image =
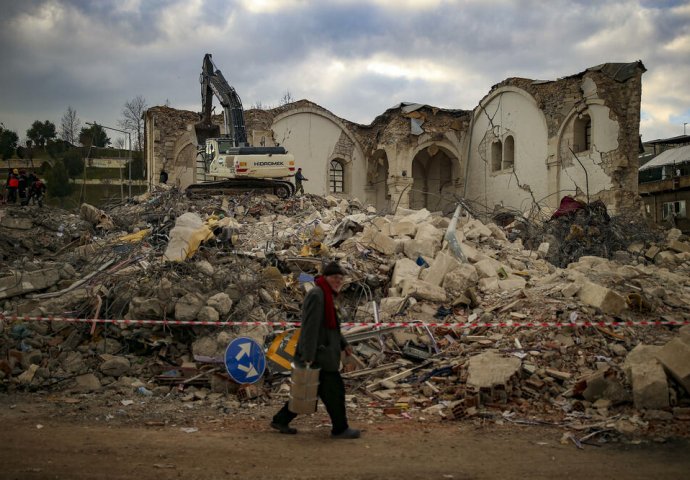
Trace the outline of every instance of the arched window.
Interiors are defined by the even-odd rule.
[[[514,155],[515,145],[514,138],[511,134],[505,138],[505,142],[503,150],[503,169],[510,169],[514,167]]]
[[[590,116],[585,114],[580,117],[575,119],[574,123],[573,140],[573,149],[576,153],[589,151],[591,147],[591,134],[592,124]]]
[[[330,191],[332,193],[344,193],[344,167],[342,162],[338,160],[332,160],[330,163],[329,179]]]
[[[491,143],[491,171],[496,172],[500,171],[502,166],[502,150],[503,152],[502,143],[500,140],[497,140]]]

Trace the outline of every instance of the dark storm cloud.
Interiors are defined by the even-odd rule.
[[[424,8],[424,1],[406,3],[365,1],[288,2],[281,8],[253,13],[240,0],[174,1],[152,0],[132,1],[2,1],[0,62],[9,74],[0,79],[0,120],[23,133],[33,118],[50,118],[57,122],[68,105],[104,123],[116,124],[123,102],[141,93],[151,105],[169,102],[172,106],[197,110],[200,104],[198,78],[204,53],[212,53],[217,64],[248,106],[257,101],[274,105],[288,89],[295,98],[306,97],[347,118],[367,123],[387,108],[401,101],[418,101],[453,108],[472,108],[494,83],[510,76],[546,79],[572,74],[602,62],[643,60],[650,71],[644,78],[645,129],[657,122],[668,104],[681,103],[674,115],[690,108],[688,94],[669,92],[670,79],[664,74],[677,64],[681,83],[689,81],[687,61],[690,11],[684,2],[580,1],[442,2],[432,8]],[[399,73],[366,68],[371,62],[400,65]],[[435,76],[423,74],[429,67],[443,72]],[[331,70],[340,61],[343,70]]]

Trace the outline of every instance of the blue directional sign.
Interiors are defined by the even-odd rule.
[[[265,372],[266,362],[263,349],[255,340],[245,337],[238,337],[231,342],[228,346],[225,353],[225,363],[226,369],[231,379],[240,384],[251,384],[257,382]]]

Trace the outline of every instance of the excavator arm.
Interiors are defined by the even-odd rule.
[[[202,121],[196,125],[196,129],[198,144],[203,145],[207,138],[220,136],[217,126],[213,125],[211,119],[213,95],[217,97],[224,110],[224,118],[226,135],[232,140],[235,147],[247,147],[247,139],[242,102],[235,89],[229,85],[222,73],[213,63],[211,54],[205,54],[202,66],[202,72],[200,76],[202,103]]]

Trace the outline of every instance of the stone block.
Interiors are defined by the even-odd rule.
[[[459,293],[463,292],[468,288],[475,285],[479,279],[476,269],[473,265],[463,263],[445,275],[442,285],[442,287],[452,292]]]
[[[645,252],[644,256],[650,260],[653,260],[656,255],[661,251],[659,247],[653,245]]]
[[[472,219],[463,227],[463,231],[466,238],[472,240],[480,241],[492,237],[492,232],[490,228],[489,228],[480,221],[476,219]]]
[[[207,302],[207,306],[211,307],[217,311],[219,315],[225,316],[231,311],[233,303],[231,299],[227,293],[221,292],[210,297]],[[268,267],[271,268],[276,268],[274,267]]]
[[[431,214],[427,209],[423,208],[423,209],[415,211],[411,213],[404,216],[402,220],[408,221],[417,224],[425,222],[429,220],[431,216]]]
[[[494,223],[490,223],[485,226],[491,231],[491,235],[496,239],[500,241],[504,241],[504,242],[508,241],[507,237],[504,231]]]
[[[433,258],[440,249],[440,242],[435,242],[412,239],[404,241],[403,245],[404,247],[404,254],[409,258],[415,261],[419,255],[425,258]]]
[[[670,341],[660,349],[656,356],[663,366],[680,385],[690,394],[690,337],[683,335],[675,338]]]
[[[639,409],[661,409],[669,407],[669,392],[666,374],[656,356],[662,347],[640,344],[631,351],[626,358],[624,365],[624,370],[632,386],[634,406]]]
[[[380,233],[385,234],[383,235],[391,236],[391,221],[384,217],[378,216],[372,220],[372,223]]]
[[[403,280],[410,279],[417,279],[421,268],[416,262],[407,258],[403,258],[396,261],[391,281],[391,285],[396,288]]]
[[[131,366],[129,360],[125,357],[105,354],[101,356],[105,361],[100,366],[100,370],[103,374],[117,378],[128,373],[129,373]]]
[[[460,262],[451,254],[446,252],[440,251],[436,256],[433,263],[426,274],[425,281],[438,286],[442,285],[444,279],[447,274],[460,266]]]
[[[177,320],[188,321],[195,320],[200,310],[205,304],[205,299],[200,295],[196,293],[188,293],[175,303],[175,319]]]
[[[404,297],[390,297],[382,298],[380,302],[379,308],[380,314],[391,316],[395,314],[401,306],[404,300]]]
[[[525,288],[527,282],[522,277],[512,276],[506,279],[498,281],[498,288],[503,291],[510,291],[519,290]]]
[[[157,298],[133,297],[130,302],[128,311],[124,318],[129,319],[159,319],[163,317],[164,310],[162,302]]]
[[[468,260],[474,263],[476,263],[484,259],[488,258],[487,256],[480,252],[473,246],[467,243],[461,243],[460,247]]]
[[[499,281],[497,277],[487,277],[479,280],[478,286],[481,291],[486,293],[490,292],[499,291]]]
[[[434,242],[440,244],[443,237],[444,232],[430,224],[422,224],[418,226],[417,231],[414,238],[419,241],[429,241]]]
[[[623,310],[627,308],[625,298],[613,291],[607,288],[592,282],[584,282],[578,293],[579,300],[584,303],[599,309],[605,313],[615,315],[620,314]]]
[[[403,221],[392,222],[390,226],[390,232],[391,236],[405,236],[414,237],[416,233],[417,229],[417,225],[411,221],[401,220]]]
[[[208,306],[203,306],[199,311],[197,315],[197,320],[204,322],[218,322],[220,317],[218,312],[212,307]]]
[[[542,242],[539,246],[537,250],[537,252],[540,258],[545,258],[548,254],[550,247],[550,243],[546,242]]]
[[[416,279],[407,279],[402,281],[402,292],[403,296],[410,296],[419,300],[426,300],[432,302],[444,302],[448,299],[445,290],[439,286],[430,284],[431,283]]]
[[[680,241],[676,239],[673,240],[672,240],[668,243],[668,247],[676,252],[681,253],[686,252],[690,253],[690,245],[689,243]]]
[[[369,227],[365,227],[359,240],[360,243],[368,248],[376,250],[385,255],[395,255],[397,247],[395,241],[388,236],[378,231],[374,228]]]
[[[101,388],[101,384],[98,378],[92,373],[85,374],[75,377],[76,384],[73,390],[83,393],[87,393],[99,390]]]
[[[498,277],[498,272],[501,267],[500,262],[490,258],[486,258],[481,260],[474,265],[476,269],[478,275],[480,279],[494,277]]]
[[[657,254],[654,258],[654,263],[659,266],[671,266],[675,265],[677,261],[676,254],[671,251],[662,251]]]

